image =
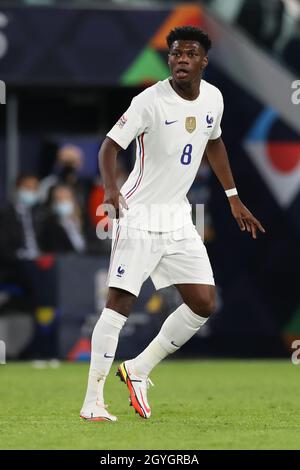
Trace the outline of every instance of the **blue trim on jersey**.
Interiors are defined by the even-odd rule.
[[[144,133],[137,138],[139,147],[140,170],[138,177],[133,187],[126,193],[125,198],[127,198],[131,197],[134,192],[135,192],[141,181],[143,175],[144,165],[144,152],[143,139]]]

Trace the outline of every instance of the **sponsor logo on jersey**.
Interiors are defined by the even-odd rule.
[[[193,117],[186,117],[185,123],[185,127],[188,132],[191,133],[196,129],[196,117],[192,116]]]
[[[120,265],[117,270],[117,277],[122,277],[125,272],[125,269]]]
[[[176,122],[178,122],[178,120],[175,120],[171,121],[165,120],[165,124],[168,125],[172,124]]]
[[[127,119],[125,115],[122,115],[120,119],[119,119],[117,123],[118,127],[122,129],[126,123],[127,121]]]
[[[212,117],[209,112],[206,116],[206,118],[207,128],[211,128],[214,121],[213,115]]]

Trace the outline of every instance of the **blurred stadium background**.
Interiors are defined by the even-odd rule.
[[[196,357],[277,358],[290,357],[292,340],[300,338],[300,192],[300,104],[292,104],[292,83],[300,77],[300,2],[296,0],[209,0],[198,2],[107,0],[0,1],[0,79],[6,83],[6,103],[0,106],[0,317],[0,339],[6,343],[7,360],[29,359],[83,361],[89,359],[91,332],[105,301],[105,282],[109,256],[109,243],[96,239],[96,226],[100,219],[94,214],[103,197],[102,182],[97,170],[97,151],[106,133],[129,105],[131,98],[147,86],[168,76],[165,36],[172,27],[188,24],[201,27],[211,35],[213,46],[205,78],[222,90],[225,102],[223,133],[241,198],[262,222],[268,233],[255,242],[239,231],[232,217],[222,189],[204,161],[189,195],[191,203],[205,203],[205,239],[215,274],[218,292],[218,311],[201,331],[177,354],[177,358]],[[173,288],[155,292],[149,280],[144,286],[133,313],[122,332],[117,353],[119,357],[130,357],[141,351],[158,330],[166,315],[180,302]],[[76,201],[76,225],[60,227],[53,209],[57,202]],[[133,164],[133,146],[119,157],[118,180],[121,185]],[[54,186],[66,183],[73,186],[74,193]],[[31,195],[38,191],[39,201]]]

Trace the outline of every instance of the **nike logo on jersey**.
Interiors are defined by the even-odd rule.
[[[115,356],[111,356],[106,353],[104,355],[105,358],[112,358]]]
[[[178,120],[170,121],[165,120],[165,124],[168,125],[172,124],[176,122],[178,122]]]
[[[171,341],[171,344],[178,348],[181,346],[176,345],[174,341]]]

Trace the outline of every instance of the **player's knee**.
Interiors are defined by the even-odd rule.
[[[136,297],[132,294],[128,292],[119,289],[113,288],[109,288],[108,299],[107,297],[106,307],[111,309],[127,317],[129,316],[132,310]]]
[[[192,301],[188,303],[189,308],[196,314],[206,318],[208,317],[212,314],[215,309],[215,299],[213,295],[209,294],[205,295],[201,295],[196,298]]]
[[[127,317],[129,316],[132,310],[133,306],[133,301],[130,299],[116,299],[112,300],[108,300],[106,304],[106,307],[115,311]]]

